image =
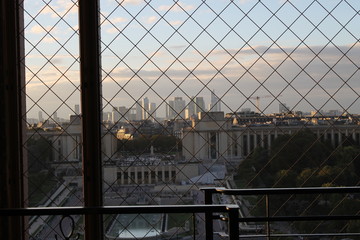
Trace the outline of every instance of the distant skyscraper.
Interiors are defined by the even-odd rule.
[[[136,117],[136,112],[137,114],[136,108],[131,108],[129,111],[129,115],[128,120],[133,121],[133,120],[137,120]]]
[[[146,96],[145,98],[143,98],[141,102],[142,112],[142,120],[144,120],[148,118],[149,116],[149,112],[150,108],[149,104],[149,100]]]
[[[338,116],[342,115],[342,112],[339,110],[329,110],[327,113],[327,115],[332,116]]]
[[[74,111],[76,115],[79,115],[80,113],[80,109],[79,104],[76,104],[74,107]]]
[[[125,106],[122,106],[118,107],[113,107],[111,121],[114,123],[121,121],[125,121],[128,120],[128,108],[125,107]]]
[[[42,115],[42,111],[39,111],[38,114],[38,118],[39,122],[43,122],[44,120]]]
[[[185,108],[186,104],[185,100],[182,99],[182,97],[174,97],[174,99],[173,100],[169,100],[168,104],[166,107],[166,118],[169,119],[178,119],[185,118]]]
[[[117,123],[119,121],[120,117],[120,115],[117,107],[113,107],[112,111],[111,120],[112,123]]]
[[[279,113],[288,113],[290,111],[289,107],[286,107],[288,106],[284,103],[279,103]]]
[[[215,93],[215,90],[214,90],[212,91],[211,92],[211,101],[209,109],[210,112],[216,112],[221,111],[221,102],[220,100]]]
[[[185,115],[186,119],[188,119],[196,113],[196,110],[195,97],[193,96],[191,97],[186,110]]]
[[[205,106],[205,102],[203,98],[204,97],[196,97],[195,100],[195,114],[199,113],[200,112],[205,112],[206,110]]]
[[[54,122],[58,122],[59,120],[58,115],[57,117],[57,112],[56,111],[54,112],[52,117]]]
[[[166,106],[166,118],[168,119],[172,119],[174,116],[174,102],[173,100],[169,100],[167,105]]]
[[[106,121],[104,122],[108,121],[112,121],[112,112],[103,112],[102,117],[102,121]]]
[[[122,106],[118,107],[118,109],[120,114],[120,118],[122,118],[122,121],[126,121],[128,118],[129,110],[128,108],[124,106]]]
[[[185,116],[187,119],[194,115],[197,116],[199,112],[204,112],[206,111],[205,107],[205,103],[203,97],[192,97],[191,96],[190,101],[187,107],[186,116]]]
[[[142,109],[141,104],[138,100],[136,103],[135,110],[136,108],[136,120],[142,120]]]
[[[155,119],[156,117],[156,103],[150,103],[149,113],[150,113],[152,119]]]

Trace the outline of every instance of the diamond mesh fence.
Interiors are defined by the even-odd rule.
[[[108,135],[118,138],[117,145],[113,152],[104,151],[104,190],[105,204],[181,204],[196,203],[201,199],[199,189],[208,186],[221,186],[234,188],[249,187],[293,187],[359,185],[359,172],[353,168],[359,165],[359,130],[357,121],[359,102],[358,80],[359,76],[359,31],[355,26],[359,16],[359,4],[354,1],[181,1],[101,1],[101,23],[103,108],[104,138]],[[350,200],[348,196],[337,200],[325,200],[321,197],[298,199],[290,196],[276,200],[271,209],[274,215],[286,213],[296,214],[346,212],[342,204]],[[292,232],[341,231],[353,224],[345,223],[337,228],[320,223],[302,224],[277,224],[279,229]],[[263,198],[246,198],[249,217],[264,211]],[[234,199],[219,198],[220,203],[238,201]],[[353,201],[354,206],[360,211],[358,201]],[[260,231],[261,226],[252,226],[254,231]],[[199,239],[205,237],[198,232]],[[199,215],[196,221],[203,221]]]
[[[178,1],[102,0],[100,4],[102,110],[103,196],[105,205],[202,204],[204,198],[199,188],[213,186],[236,188],[338,186],[358,186],[360,179],[359,78],[360,49],[359,40],[360,2],[355,0],[327,1],[320,0],[278,1],[239,0],[229,1]],[[79,105],[79,58],[77,16],[77,1],[25,1],[25,52],[26,84],[28,138],[24,147],[28,151],[29,166],[24,176],[29,182],[28,201],[30,206],[39,206],[49,201],[59,206],[81,204],[81,131]],[[170,239],[188,238],[204,239],[204,216],[187,214],[151,215],[104,216],[104,234],[108,239],[123,238],[141,239],[147,237]],[[272,196],[271,215],[324,215],[360,213],[359,196]],[[359,221],[333,222],[274,223],[274,230],[283,233],[339,233],[359,228]],[[261,197],[232,198],[220,196],[213,200],[219,203],[241,203],[243,216],[264,215],[265,199]],[[264,231],[264,224],[242,224],[240,229],[252,233]],[[66,202],[55,203],[63,191],[68,193]],[[225,223],[214,224],[218,233],[226,231]],[[44,218],[46,225],[56,228]]]
[[[23,62],[25,66],[26,80],[25,88],[22,90],[26,97],[26,112],[23,117],[27,125],[25,142],[23,146],[27,154],[27,167],[24,171],[25,185],[26,189],[25,198],[25,205],[32,207],[53,207],[82,205],[81,156],[81,128],[79,108],[80,101],[79,80],[79,56],[77,19],[78,15],[77,1],[24,1],[23,5],[24,17],[24,29],[22,33],[25,43],[25,54]],[[32,239],[53,239],[55,234],[61,236],[59,226],[60,216],[53,217],[45,216],[32,216],[29,220],[27,232]],[[81,219],[77,216],[75,219],[78,226],[81,226]]]

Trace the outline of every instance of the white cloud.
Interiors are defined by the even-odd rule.
[[[157,21],[155,20],[159,19],[155,16],[151,16],[147,18],[145,22],[148,24],[152,24],[153,23]]]
[[[117,24],[124,23],[128,21],[128,19],[122,17],[118,17],[109,19],[110,18],[106,19],[101,14],[101,20],[100,22],[102,27],[112,24],[114,25]]]
[[[118,33],[120,30],[114,27],[106,29],[106,32],[110,34]]]
[[[127,19],[122,17],[116,17],[118,18],[114,18],[110,20],[110,22],[115,23],[122,23],[127,21]]]
[[[136,97],[142,87],[146,88],[145,81],[158,81],[153,88],[161,96],[174,96],[173,89],[177,87],[169,80],[176,82],[185,81],[181,86],[184,92],[190,95],[198,93],[205,83],[212,79],[209,88],[216,88],[217,93],[221,95],[225,92],[229,92],[222,100],[233,109],[237,109],[241,101],[249,103],[230,83],[238,82],[236,86],[249,96],[259,84],[267,79],[264,85],[268,90],[276,95],[285,88],[281,98],[291,107],[298,103],[295,108],[299,110],[309,110],[309,107],[302,103],[298,104],[301,98],[300,94],[310,93],[305,98],[313,102],[315,107],[321,107],[320,105],[330,97],[318,87],[312,91],[309,91],[316,83],[307,76],[307,74],[319,80],[322,76],[315,75],[324,72],[324,65],[319,61],[314,61],[306,68],[306,72],[292,62],[309,62],[314,55],[309,55],[305,47],[300,47],[286,62],[282,63],[286,56],[281,49],[271,48],[264,56],[273,67],[283,63],[277,71],[282,75],[274,74],[269,79],[269,72],[273,71],[264,61],[260,61],[250,68],[251,64],[259,56],[250,48],[243,48],[235,58],[240,62],[233,60],[229,62],[229,57],[224,50],[214,51],[209,58],[215,59],[216,65],[222,72],[218,72],[208,64],[198,64],[201,59],[197,59],[190,53],[181,57],[181,62],[187,66],[187,60],[196,62],[191,66],[197,66],[195,70],[191,68],[186,69],[179,64],[166,70],[166,74],[159,78],[162,72],[155,68],[142,69],[138,73],[141,79],[133,75],[139,69],[132,69],[125,67],[118,67],[114,69],[104,64],[104,69],[110,76],[104,80],[104,96],[108,96],[120,86],[127,84],[125,90]],[[335,74],[328,74],[320,83],[329,93],[333,93],[340,87],[339,93],[335,97],[345,108],[351,103],[354,93],[350,91],[348,86],[341,86],[342,82]],[[344,61],[339,62],[334,69],[341,76],[346,80],[348,76],[356,70],[355,66],[344,57]],[[51,84],[59,78],[59,73],[53,70],[42,71],[43,75],[37,75],[48,84]],[[329,61],[333,58],[337,59],[339,54],[334,47],[330,47],[322,52],[321,56],[325,61]],[[360,60],[360,44],[357,44],[347,56],[357,65]],[[42,84],[34,80],[27,85],[30,96],[36,95]],[[356,91],[360,91],[360,81],[356,81],[358,74],[347,83]],[[69,78],[78,79],[78,70],[69,73]],[[257,76],[258,82],[248,74],[243,73],[248,69],[251,74]],[[285,80],[291,81],[296,76],[292,85],[286,88],[287,84]],[[264,46],[254,46],[255,50],[261,52]],[[265,108],[270,100],[263,100],[262,107]],[[129,106],[134,103],[129,99],[123,104]],[[346,51],[351,46],[337,46]],[[112,61],[110,56],[102,56],[104,60]],[[337,109],[336,103],[325,107]],[[234,54],[239,49],[226,49]],[[134,59],[127,59],[127,63],[138,60],[135,56]],[[262,94],[261,90],[254,92],[254,96]],[[284,47],[285,52],[289,52],[292,47]],[[166,61],[170,59],[160,57],[158,61]],[[29,66],[35,73],[38,67]],[[61,79],[60,83],[66,85],[67,80]],[[322,46],[309,46],[316,50]],[[32,77],[32,73],[27,73],[27,79]],[[206,89],[198,94],[204,96]],[[127,95],[123,91],[119,96]],[[239,62],[243,65],[246,69],[240,67]],[[293,87],[300,93],[294,92]],[[186,47],[181,45],[172,47]],[[264,89],[264,96],[268,93]],[[26,58],[36,57],[32,55]],[[162,55],[161,51],[156,54]]]
[[[48,59],[53,58],[53,59],[57,59],[56,61],[60,60],[64,60],[70,58],[68,59],[73,59],[75,56],[75,58],[79,58],[79,55],[72,55],[74,56],[62,54],[58,54],[54,57],[53,55],[49,55],[43,54],[45,55],[35,54],[31,54],[26,56],[27,59],[44,59],[44,57]]]
[[[177,20],[175,21],[170,21],[169,23],[174,26],[180,25],[184,22],[183,21]]]
[[[138,5],[142,3],[144,1],[140,0],[124,0],[119,2],[123,4],[124,5],[128,5],[126,4],[133,5]]]
[[[63,0],[59,0],[54,4],[53,4],[45,6],[41,12],[43,14],[50,14],[52,18],[55,18],[59,16],[63,16],[65,14],[77,14],[78,12],[78,8],[76,4],[71,1]]]
[[[158,10],[161,11],[167,11],[169,10],[174,12],[187,11],[193,10],[195,8],[194,5],[188,5],[183,3],[179,1],[177,4],[173,5],[162,5],[158,7]]]
[[[64,76],[58,71],[48,67],[42,68],[41,72],[36,74],[36,77],[32,72],[28,71],[26,73],[26,78],[28,82],[26,86],[27,90],[34,90],[38,87],[44,86],[44,84],[48,85],[49,86],[53,85],[54,83],[59,84],[67,84],[69,83],[68,79],[72,79],[73,84],[74,83],[78,83],[79,81],[79,71],[77,70],[67,70],[65,66],[58,65],[57,68],[64,72],[66,72],[65,76]],[[35,66],[27,66],[30,68],[35,72],[40,69],[38,67],[34,65]],[[27,92],[27,93],[30,97],[33,93],[34,92]]]
[[[306,81],[302,81],[304,77],[311,76],[317,80],[324,78],[324,83],[329,92],[334,92],[342,81],[334,74],[328,74],[324,75],[329,69],[319,61],[313,61],[306,69],[302,69],[294,63],[302,64],[303,61],[309,63],[313,56],[308,55],[304,46],[296,53],[292,54],[290,59],[279,49],[270,49],[264,57],[268,63],[262,60],[257,61],[259,56],[249,49],[245,49],[238,54],[233,60],[229,62],[229,57],[225,51],[212,52],[219,56],[209,56],[209,60],[214,58],[213,64],[222,69],[221,73],[229,79],[236,80],[240,77],[242,83],[249,86],[258,84],[270,78],[268,82],[270,91],[277,92],[283,88],[285,83],[282,77],[289,81],[296,77],[296,88],[300,91],[306,92],[311,88]],[[217,72],[214,68],[205,64],[198,65],[196,62],[190,66],[197,66],[193,73],[197,77],[205,80],[212,79]],[[342,61],[335,66],[334,70],[346,80],[357,68],[349,61]],[[167,70],[166,73],[173,81],[182,80],[193,70],[189,65],[189,70],[175,67]],[[119,82],[126,82],[135,74],[127,69],[119,69],[112,70],[111,76]],[[157,69],[140,70],[140,75],[145,79],[152,79],[157,77],[161,72]],[[322,53],[322,59],[329,62],[333,58],[339,58],[331,47]],[[356,56],[360,55],[360,45],[353,49],[352,55],[348,55],[354,62],[358,62]],[[258,83],[248,75],[241,77],[242,75],[239,71],[239,69],[243,71],[249,70],[251,74],[257,78]],[[187,60],[194,61],[194,57],[184,55],[181,60],[183,64],[187,65]],[[360,89],[360,82],[352,81],[351,86],[355,89]],[[275,70],[281,63],[281,67],[277,69],[277,73],[273,74]],[[234,52],[236,49],[229,49],[228,52]],[[300,71],[304,74],[296,76]],[[245,69],[239,66],[240,62]],[[219,80],[220,82],[222,77],[220,73]],[[157,54],[161,55],[160,50]],[[171,85],[170,80],[167,84]],[[256,47],[261,49],[261,46]],[[311,80],[314,86],[315,83]],[[138,70],[132,69],[136,72]],[[281,78],[277,74],[282,76]],[[316,46],[311,47],[316,48]]]
[[[45,30],[40,25],[36,25],[34,26],[30,29],[31,34],[32,33],[35,34],[40,34],[45,32]]]
[[[57,39],[58,41],[58,38],[50,37],[44,37],[46,38],[42,39],[42,42],[49,43],[55,43],[56,41]]]
[[[42,9],[41,13],[44,14],[55,14],[55,13],[58,9],[58,7],[56,6],[51,6],[51,7],[48,5],[47,5]]]
[[[78,9],[77,4],[71,1],[65,0],[58,0],[57,3],[60,9],[60,15],[62,15],[66,13],[75,14],[79,13],[78,12]]]
[[[51,30],[52,33],[56,32],[56,29],[51,26],[45,26],[35,25],[30,29],[30,33],[37,34],[41,34],[47,32],[49,32]]]

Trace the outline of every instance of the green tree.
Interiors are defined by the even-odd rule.
[[[264,168],[268,161],[268,152],[265,148],[259,147],[254,150],[252,154],[245,159],[243,163],[239,167],[238,174],[236,178],[239,184],[243,187],[248,187],[252,186],[257,187],[262,187],[267,186],[270,177],[268,172],[266,168]]]
[[[284,169],[280,170],[275,174],[274,182],[278,185],[280,185],[283,187],[294,187],[296,184],[296,172],[292,170]]]
[[[251,185],[255,187],[290,187],[321,186],[324,184],[331,184],[335,186],[356,185],[360,179],[360,146],[350,146],[338,147],[335,151],[331,145],[327,142],[322,141],[314,134],[309,130],[305,130],[289,135],[281,135],[274,141],[269,152],[262,148],[257,148],[239,167],[239,174],[245,176],[243,166],[250,166],[255,171],[255,175],[250,179],[246,180],[251,181]]]
[[[324,160],[328,159],[331,154],[332,148],[326,144],[322,142],[309,130],[304,130],[296,133],[292,135],[285,135],[281,136],[275,140],[271,148],[270,160],[271,162],[270,167],[272,172],[276,172],[280,169],[290,169],[296,172],[296,173],[300,173],[303,169],[307,168],[311,168],[319,166]]]
[[[178,150],[177,146],[177,142],[178,142],[175,136],[167,135],[153,135],[150,139],[150,144],[155,148],[157,152],[165,153],[174,152]]]
[[[136,154],[149,153],[151,148],[154,147],[154,151],[160,153],[169,153],[179,151],[181,148],[181,144],[179,140],[175,136],[163,135],[151,135],[153,136],[146,135],[142,135],[131,140],[126,139],[118,140],[118,151],[128,152],[132,154]]]
[[[269,153],[264,154],[264,149],[258,148],[239,166],[239,178],[249,178],[240,180],[245,186],[260,187],[266,186],[269,187],[309,187],[350,186],[357,185],[360,181],[360,147],[352,145],[339,146],[335,149],[331,146],[329,142],[324,142],[311,132],[306,130],[290,135],[283,135],[278,137],[273,143]],[[278,214],[292,215],[305,214],[317,215],[336,214],[351,214],[354,209],[360,209],[359,201],[355,195],[353,200],[350,196],[345,196],[337,194],[318,196],[304,194],[299,196],[272,196],[270,204],[270,212]],[[358,227],[358,222],[339,221],[335,223],[309,222],[301,222],[294,224],[299,231],[308,232],[315,229],[326,232],[337,232],[341,229],[347,228],[352,229]]]

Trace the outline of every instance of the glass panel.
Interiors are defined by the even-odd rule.
[[[101,25],[104,151],[104,197],[106,205],[129,204],[187,204],[196,203],[200,188],[205,186],[244,187],[290,187],[358,185],[360,179],[357,170],[359,150],[358,141],[359,128],[357,119],[359,106],[359,41],[360,31],[356,24],[359,19],[359,2],[353,1],[177,1],[101,1]],[[261,199],[244,199],[248,208],[245,212],[252,215]],[[328,214],[337,209],[339,201],[330,201],[324,212]],[[305,200],[315,206],[321,205],[321,200]],[[274,213],[286,211],[282,206],[274,206]],[[238,200],[221,198],[220,203],[233,202]],[[289,223],[294,232],[303,228]],[[319,227],[313,226],[308,232],[316,231]],[[342,226],[333,230],[341,232]],[[292,202],[289,197],[285,202]]]
[[[48,207],[77,206],[82,205],[81,148],[81,127],[79,65],[78,7],[76,1],[32,1],[24,0],[24,19],[25,55],[24,61],[26,74],[26,85],[23,91],[26,96],[26,113],[23,117],[27,124],[25,147],[28,161],[24,174],[27,183],[25,197],[25,205],[32,207]],[[30,216],[27,232],[31,238],[42,239],[54,238],[55,234],[61,237],[59,225],[61,216],[50,217],[46,216]],[[82,228],[82,217],[75,216],[76,229]]]

